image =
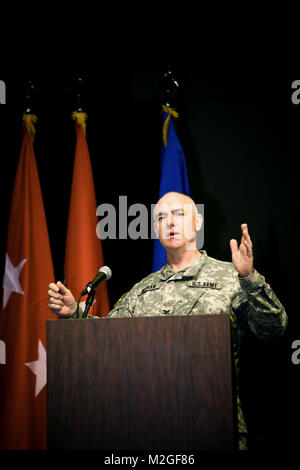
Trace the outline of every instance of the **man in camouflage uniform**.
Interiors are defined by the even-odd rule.
[[[151,274],[133,286],[131,290],[120,299],[106,318],[144,316],[167,316],[213,314],[229,314],[231,319],[232,341],[237,377],[238,375],[238,361],[241,338],[248,327],[259,339],[269,339],[282,336],[287,324],[287,316],[284,308],[264,278],[253,267],[253,257],[252,244],[246,223],[241,225],[242,235],[240,247],[236,240],[230,240],[232,263],[220,261],[209,257],[205,251],[196,249],[196,232],[201,229],[202,219],[193,201],[187,196],[173,192],[165,194],[156,205],[154,210],[155,230],[167,253],[167,264],[160,270]],[[76,308],[76,302],[70,291],[60,283],[49,285],[49,307],[52,312],[67,318],[73,317]],[[238,411],[239,449],[246,449],[246,425],[237,393]]]

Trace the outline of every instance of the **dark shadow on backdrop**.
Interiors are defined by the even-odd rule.
[[[107,202],[117,205],[119,195],[127,194],[128,205],[138,202],[149,204],[156,202],[159,184],[161,133],[161,111],[154,84],[149,92],[148,84],[154,83],[161,66],[147,69],[147,80],[143,80],[143,70],[139,69],[139,75],[134,81],[136,88],[132,94],[133,77],[129,74],[122,83],[119,76],[109,73],[104,76],[87,77],[88,89],[82,104],[82,109],[88,113],[87,136],[91,157],[98,203]],[[262,238],[254,234],[256,267],[263,274],[287,309],[289,316],[289,324],[286,336],[274,342],[264,344],[248,333],[244,341],[241,360],[242,395],[254,449],[267,444],[275,449],[278,443],[286,443],[287,436],[298,433],[296,424],[300,418],[297,393],[299,374],[297,367],[290,364],[291,340],[300,339],[297,280],[290,270],[280,264],[275,255],[288,243],[294,243],[297,252],[297,233],[283,233],[283,239],[277,239],[275,228],[269,220],[266,228],[262,228]],[[52,83],[51,78],[38,80],[35,112],[38,116],[35,151],[45,206],[56,277],[62,276],[67,220],[75,144],[75,132],[71,114],[75,107],[68,91],[71,79],[66,76],[60,83]],[[186,156],[193,198],[210,209],[205,212],[205,248],[210,255],[228,261],[228,242],[221,239],[222,231],[229,217],[222,209],[222,200],[205,189],[201,151],[196,137],[190,130],[189,123],[193,118],[185,103],[227,99],[236,100],[245,95],[264,103],[265,96],[257,85],[245,83],[238,89],[236,81],[205,80],[191,69],[180,71],[187,77],[184,83],[185,93],[179,107],[180,116],[176,128]],[[24,78],[19,76],[8,83],[7,106],[0,109],[4,177],[1,186],[2,211],[1,250],[1,270],[3,274],[8,217],[14,179],[21,146]],[[105,262],[112,268],[113,277],[108,286],[112,304],[135,283],[151,271],[152,261],[152,242],[141,240],[108,240],[103,243]],[[289,139],[299,131],[300,110],[283,104],[280,125],[283,140],[289,143],[291,156],[299,153],[297,139]],[[296,167],[290,167],[289,179],[283,179],[280,191],[288,191]],[[280,102],[276,107],[276,120],[280,115]],[[290,266],[298,263],[296,254]],[[245,179],[245,184],[256,184],[251,180]],[[282,158],[282,165],[288,165],[289,161]],[[213,172],[205,177],[215,178]],[[289,210],[279,206],[278,211]]]

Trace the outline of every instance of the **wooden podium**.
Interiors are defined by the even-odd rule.
[[[163,450],[222,450],[235,448],[236,434],[235,430],[230,323],[229,315],[201,315],[197,316],[160,317],[60,320],[47,320],[47,407],[48,449]]]

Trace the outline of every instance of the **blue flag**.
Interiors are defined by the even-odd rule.
[[[190,196],[190,190],[184,153],[176,133],[173,120],[173,116],[178,118],[178,114],[171,109],[172,108],[163,107],[164,111],[163,122],[163,137],[161,157],[161,178],[159,192],[159,199],[165,194],[172,191],[179,192]],[[153,271],[154,272],[158,270],[166,264],[167,259],[165,250],[158,239],[155,239],[154,244]]]

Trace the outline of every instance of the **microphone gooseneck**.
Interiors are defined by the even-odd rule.
[[[112,276],[112,272],[110,268],[108,266],[104,266],[99,269],[99,271],[93,280],[89,282],[81,293],[80,296],[77,307],[77,316],[78,318],[79,302],[81,298],[81,297],[87,294],[88,294],[87,301],[86,299],[85,305],[85,309],[82,318],[86,318],[88,314],[88,312],[90,308],[93,303],[95,294],[95,290],[99,283],[105,280],[109,280]]]

